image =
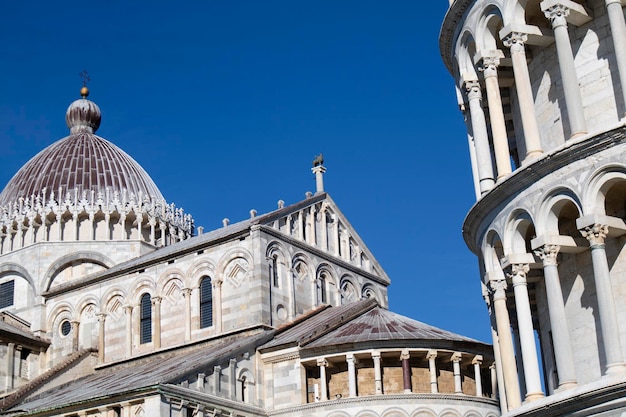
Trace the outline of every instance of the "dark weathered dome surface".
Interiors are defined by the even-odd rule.
[[[164,198],[153,181],[142,167],[126,153],[110,142],[94,134],[100,123],[100,108],[94,103],[84,98],[72,103],[67,110],[66,121],[71,135],[54,143],[36,155],[20,169],[10,181],[0,195],[0,207],[5,207],[18,202],[20,197],[25,198],[40,195],[45,188],[46,197],[53,193],[61,199],[69,192],[73,196],[77,190],[79,199],[84,192],[108,193],[112,196],[117,193],[144,199],[148,198],[161,202]],[[59,196],[59,189],[63,195]]]

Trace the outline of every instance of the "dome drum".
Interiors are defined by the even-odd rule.
[[[125,192],[119,193],[84,192],[80,195],[75,188],[74,193],[67,192],[63,198],[58,198],[63,193],[60,188],[57,193],[43,191],[28,198],[23,198],[7,207],[0,207],[0,253],[6,253],[41,241],[81,241],[140,240],[156,246],[162,246],[193,236],[193,221],[190,215],[163,200],[159,202],[147,197],[129,195]]]

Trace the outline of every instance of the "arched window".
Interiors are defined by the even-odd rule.
[[[245,375],[243,376],[242,376],[240,380],[241,388],[241,401],[245,403],[246,402],[248,402],[247,384],[247,380]]]
[[[200,286],[200,327],[203,328],[209,327],[213,325],[213,311],[212,288],[212,282],[210,277],[206,277],[202,279]]]
[[[270,275],[272,280],[272,285],[275,287],[279,287],[279,281],[278,264],[277,255],[273,255],[271,259],[270,271]]]
[[[317,282],[317,303],[318,305],[327,303],[326,281],[326,276],[325,274],[321,274],[318,279]]]
[[[151,321],[152,317],[151,298],[150,294],[146,293],[142,295],[140,305],[140,344],[148,343],[152,341],[152,323]]]

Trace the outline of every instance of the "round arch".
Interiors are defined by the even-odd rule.
[[[4,276],[9,274],[13,274],[17,275],[26,280],[32,289],[35,296],[38,296],[35,283],[33,279],[26,269],[20,265],[15,263],[4,263],[0,265],[0,279]]]
[[[41,283],[41,293],[45,292],[49,290],[54,280],[62,268],[74,262],[80,261],[89,262],[103,267],[109,269],[116,264],[109,258],[100,253],[91,251],[81,251],[62,256],[50,265]]]

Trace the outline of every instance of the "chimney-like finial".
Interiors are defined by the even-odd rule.
[[[324,161],[323,154],[321,153],[315,157],[313,161],[313,166],[312,171],[315,175],[316,179],[316,194],[324,193],[323,175],[326,171],[326,169],[323,165]]]

